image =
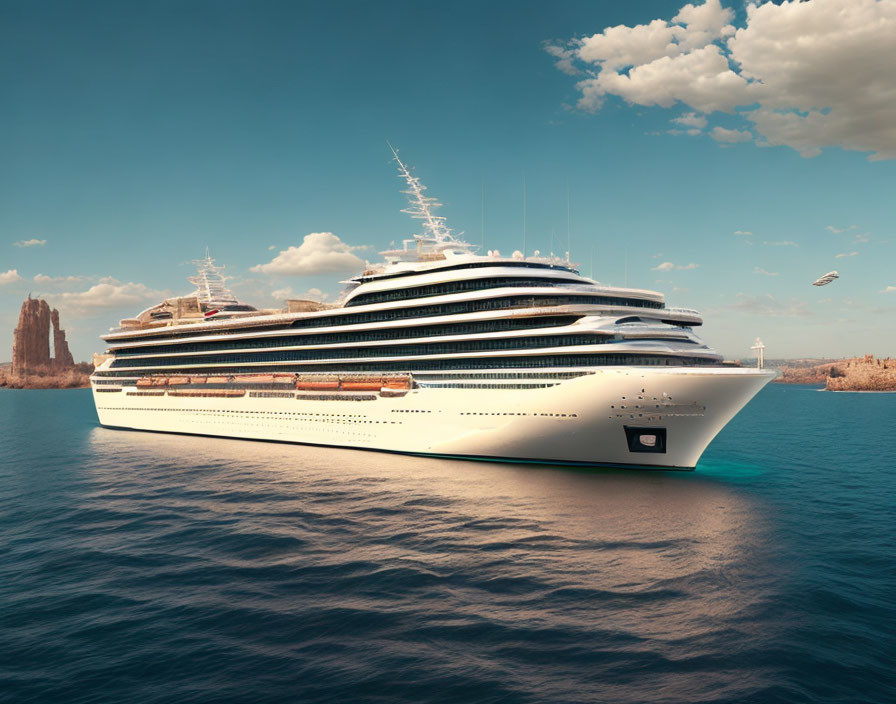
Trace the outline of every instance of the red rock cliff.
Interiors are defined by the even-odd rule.
[[[45,300],[28,298],[22,305],[18,325],[14,332],[12,371],[13,375],[21,375],[40,371],[69,369],[74,367],[74,361],[67,344],[64,331],[60,328],[58,310],[51,310]],[[50,354],[50,335],[51,325],[53,332],[53,358]]]
[[[58,310],[54,309],[51,312],[51,320],[53,331],[54,361],[54,366],[61,369],[69,368],[75,366],[74,360],[67,343],[65,333],[60,327]]]

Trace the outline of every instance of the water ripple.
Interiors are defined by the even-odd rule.
[[[873,408],[861,409],[858,401],[776,387],[768,390],[719,437],[696,474],[648,474],[454,462],[317,448],[108,431],[83,422],[91,400],[82,392],[0,392],[0,423],[11,430],[0,441],[0,700],[20,702],[671,702],[876,702],[896,699],[889,678],[896,637],[888,625],[896,621],[893,520],[896,480],[885,458],[896,455],[896,443],[884,430],[886,396],[866,397]],[[847,456],[828,432],[834,418],[847,418],[876,437],[891,438],[889,453]],[[51,432],[55,443],[40,443],[40,432]],[[46,418],[40,430],[27,419]]]

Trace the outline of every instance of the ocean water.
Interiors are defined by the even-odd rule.
[[[822,394],[811,387],[770,386],[715,439],[695,473],[647,473],[437,460],[357,451],[116,431],[99,428],[88,391],[0,391],[0,702],[55,702],[876,702],[896,702],[896,394]]]

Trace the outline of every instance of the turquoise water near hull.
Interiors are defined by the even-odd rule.
[[[763,391],[712,443],[694,473],[640,472],[446,460],[334,449],[109,430],[98,426],[89,391],[0,391],[0,702],[886,702],[896,700],[893,673],[896,631],[896,394],[824,394],[812,387],[772,385]]]

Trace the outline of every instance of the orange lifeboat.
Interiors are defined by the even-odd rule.
[[[146,377],[139,379],[136,383],[136,388],[145,388],[153,386],[153,379]]]
[[[330,380],[312,381],[302,380],[296,383],[296,390],[337,390],[340,388],[340,384],[338,380]]]
[[[163,387],[168,385],[168,377],[159,377],[151,379],[151,386],[158,387]]]
[[[206,379],[208,384],[224,384],[228,383],[228,377],[220,377],[210,376]]]
[[[238,383],[267,384],[274,383],[274,375],[267,375],[257,374],[255,375],[240,375],[234,377],[234,381]]]
[[[350,391],[379,391],[383,385],[382,379],[375,380],[371,379],[369,380],[359,380],[343,381],[342,386],[343,390]]]
[[[169,378],[168,383],[170,385],[184,385],[190,383],[190,378],[185,376],[174,376]]]
[[[410,388],[410,377],[393,377],[384,379],[383,388],[388,389],[406,390]]]

